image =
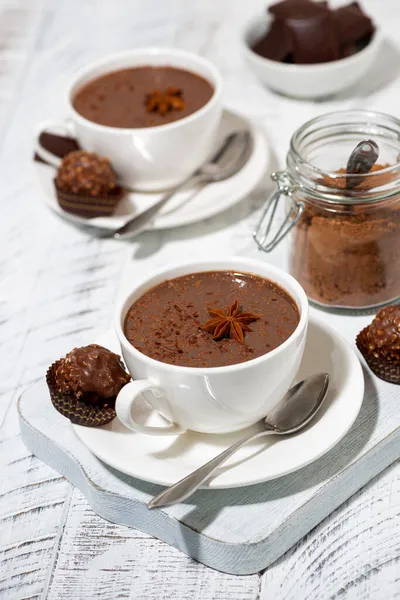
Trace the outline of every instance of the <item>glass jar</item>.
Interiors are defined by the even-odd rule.
[[[325,307],[348,308],[369,308],[392,302],[400,297],[400,121],[392,116],[368,111],[340,111],[318,117],[306,123],[295,132],[291,140],[286,170],[272,175],[278,187],[267,201],[254,237],[260,248],[267,252],[271,250],[289,233],[289,271],[301,284],[312,302]],[[352,175],[351,187],[346,184],[345,169],[350,154],[359,141],[373,139],[379,145],[379,157],[376,164],[367,175]],[[285,198],[285,215],[282,222],[276,227],[277,210]]]

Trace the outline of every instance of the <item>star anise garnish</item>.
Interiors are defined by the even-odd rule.
[[[152,93],[147,95],[145,101],[147,112],[156,112],[163,116],[168,112],[175,110],[184,110],[183,90],[169,86],[164,92],[157,89],[152,91]]]
[[[248,332],[252,330],[247,325],[261,317],[248,312],[241,312],[238,301],[236,300],[229,308],[227,312],[219,308],[207,308],[208,312],[212,318],[199,328],[212,334],[214,340],[219,340],[223,338],[233,338],[244,345],[244,332]]]

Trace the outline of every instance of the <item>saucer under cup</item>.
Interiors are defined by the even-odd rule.
[[[348,432],[356,419],[362,404],[364,392],[364,379],[360,363],[354,351],[335,329],[318,318],[310,316],[304,355],[296,377],[296,382],[318,372],[327,372],[330,377],[330,387],[323,407],[311,424],[305,429],[295,435],[276,438],[272,436],[257,440],[243,448],[222,467],[211,480],[203,485],[203,489],[217,489],[248,486],[277,478],[297,470],[315,461],[334,447]],[[190,432],[178,437],[151,436],[133,432],[127,428],[116,418],[112,423],[95,429],[73,425],[74,430],[82,442],[101,460],[112,467],[135,478],[161,485],[170,486],[211,459],[247,434],[261,430],[262,424],[257,424],[243,431],[222,435],[209,435]],[[112,331],[99,338],[98,342],[114,351],[119,352],[118,340]],[[156,426],[161,424],[161,418],[153,411],[151,423]]]
[[[225,180],[209,184],[200,190],[196,187],[183,190],[174,195],[149,224],[148,228],[157,230],[188,225],[214,216],[221,212],[230,208],[243,199],[257,186],[265,175],[270,158],[270,151],[263,131],[255,123],[236,113],[224,109],[212,151],[212,155],[222,143],[226,136],[235,131],[249,130],[251,137],[251,152],[245,165],[231,177]],[[55,167],[35,160],[34,167],[41,191],[40,199],[59,216],[78,226],[86,226],[104,228],[115,230],[122,226],[135,215],[139,214],[160,200],[164,192],[148,193],[135,191],[126,194],[118,205],[114,213],[107,217],[97,217],[89,219],[63,211],[58,203],[53,181],[55,174]]]
[[[214,65],[207,60],[195,54],[181,50],[164,48],[142,48],[108,56],[83,69],[75,76],[67,92],[67,100],[69,119],[65,124],[48,122],[38,126],[38,138],[41,131],[62,132],[77,139],[83,149],[109,158],[122,184],[140,191],[155,191],[168,189],[177,185],[187,178],[209,158],[216,136],[222,112],[222,78]],[[198,110],[181,119],[155,127],[123,128],[100,125],[80,115],[74,108],[72,100],[76,92],[86,84],[98,77],[117,70],[145,66],[163,66],[187,70],[206,79],[214,87],[214,92],[210,100]],[[35,150],[45,160],[50,160],[49,153],[44,151],[38,143]]]

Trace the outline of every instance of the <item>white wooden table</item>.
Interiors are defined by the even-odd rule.
[[[278,97],[263,89],[243,65],[236,39],[244,20],[265,4],[260,0],[152,0],[0,0],[0,171],[2,216],[0,223],[0,598],[9,600],[35,598],[63,599],[124,598],[139,600],[303,600],[310,599],[391,600],[400,597],[400,465],[396,463],[323,522],[264,574],[238,577],[218,573],[196,563],[165,544],[139,532],[105,522],[96,516],[76,489],[26,450],[19,433],[15,404],[22,389],[43,375],[48,365],[72,347],[89,342],[109,325],[116,291],[126,269],[131,277],[182,255],[195,256],[207,251],[256,254],[250,234],[269,183],[231,210],[210,221],[179,230],[144,234],[133,243],[94,240],[54,216],[42,205],[31,165],[33,131],[38,120],[65,115],[63,95],[68,77],[87,62],[106,53],[146,45],[171,45],[196,51],[214,60],[226,80],[226,104],[258,121],[274,150],[272,169],[283,162],[291,131],[312,115],[346,107],[372,108],[400,115],[400,43],[397,30],[400,19],[398,0],[364,0],[364,5],[384,28],[388,40],[383,61],[358,88],[328,103],[300,103]]]

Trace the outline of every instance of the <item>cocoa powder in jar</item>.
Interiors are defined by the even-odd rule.
[[[325,306],[348,307],[365,307],[381,304],[395,299],[400,296],[400,193],[399,196],[378,202],[347,204],[327,206],[326,203],[305,198],[305,209],[298,224],[293,230],[290,255],[290,269],[292,274],[302,285],[310,299]],[[356,189],[362,192],[388,183],[395,178],[391,173],[373,176],[373,186],[367,178],[359,183]],[[344,189],[346,177],[336,179],[324,178],[324,186]],[[370,171],[379,171],[391,165],[375,165]]]

